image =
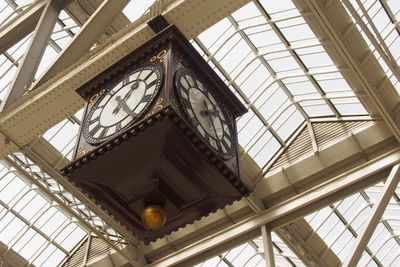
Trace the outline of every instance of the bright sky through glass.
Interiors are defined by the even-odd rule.
[[[14,169],[9,167],[6,163],[0,163],[0,240],[9,247],[33,264],[39,266],[56,266],[66,256],[87,233],[69,216],[68,216],[40,192],[38,188],[33,185]]]

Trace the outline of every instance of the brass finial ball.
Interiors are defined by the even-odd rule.
[[[143,224],[148,228],[152,230],[156,230],[163,226],[165,224],[167,215],[166,214],[164,210],[160,207],[155,205],[152,205],[145,208],[142,213],[141,216]]]

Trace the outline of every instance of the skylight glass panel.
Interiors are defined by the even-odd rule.
[[[58,54],[51,46],[47,46],[47,47],[44,53],[41,61],[35,75],[35,79],[37,78],[47,69],[57,56]]]
[[[197,267],[219,266],[243,267],[260,267],[265,266],[264,253],[264,245],[261,237],[258,238],[233,248],[221,254],[194,266]],[[271,236],[273,244],[273,248],[274,258],[276,266],[297,266],[301,267],[305,266],[292,250],[272,231]]]
[[[286,94],[282,91],[278,85],[275,85],[277,89],[270,95],[268,94],[264,94],[259,97],[254,103],[255,107],[256,106],[263,116],[263,117],[267,119],[270,124],[276,117],[277,116],[281,116],[280,112],[284,108],[284,104],[289,100]]]
[[[5,2],[5,1],[2,2],[2,6],[0,6],[0,13],[1,17],[0,22],[0,26],[2,26],[8,22],[11,19],[17,15],[13,8],[12,8],[3,2]]]
[[[311,117],[317,117],[321,116],[322,117],[326,117],[333,116],[334,114],[332,110],[327,106],[324,100],[305,100],[300,102],[301,107],[302,107],[307,114]]]
[[[19,6],[24,6],[30,4],[34,2],[33,0],[12,0]]]
[[[248,112],[241,117],[238,121],[238,128],[240,129],[238,132],[239,143],[245,144],[249,142],[252,137],[252,135],[264,126],[264,125],[261,120],[258,119],[254,113],[250,110]]]
[[[359,193],[352,194],[344,199],[311,214],[305,217],[311,226],[326,243],[329,248],[343,261],[347,257],[348,252],[356,238],[357,234],[361,231],[362,227],[372,210],[372,206],[378,199],[381,193],[383,186],[383,182],[364,190]],[[391,199],[389,204],[385,210],[381,220],[376,227],[368,243],[366,250],[357,266],[396,266],[399,262],[400,241],[398,237],[400,204],[396,193]],[[399,186],[396,191],[400,191]]]
[[[344,116],[349,115],[356,115],[358,114],[363,115],[367,114],[367,112],[364,107],[360,104],[357,98],[353,97],[348,97],[350,98],[343,98],[333,99],[331,100],[332,102],[340,113]]]
[[[295,8],[291,1],[273,3],[261,1],[247,4],[199,35],[195,42],[206,60],[214,67],[221,68],[227,83],[243,98],[243,102],[249,109],[249,115],[245,115],[238,120],[239,142],[261,167],[266,166],[268,162],[305,121],[311,117],[337,117],[351,115],[367,114],[318,40],[304,20]],[[335,98],[335,102],[327,96]]]
[[[52,36],[51,34],[51,39],[62,49],[63,49],[68,45],[71,40],[73,36],[73,32],[71,30],[78,27],[75,23],[75,25],[67,26],[63,25],[63,27],[60,26],[60,22],[56,24]]]
[[[398,23],[397,24],[400,15],[398,3],[395,4],[396,1],[377,1],[379,0],[367,1],[341,0],[348,5],[346,10],[352,18],[364,39],[367,43],[371,50],[383,69],[387,74],[394,87],[399,93],[399,81],[400,77],[398,71],[392,66],[393,62],[400,63],[400,29]]]
[[[25,38],[22,39],[7,50],[7,53],[11,56],[14,61],[19,61],[22,57],[23,56],[31,38],[32,34],[28,34]],[[11,60],[10,57],[6,57],[10,60]]]
[[[273,15],[274,14],[279,14],[283,12],[285,12],[289,10],[294,10],[295,8],[291,0],[272,1],[268,0],[260,0],[259,2],[263,5],[267,12]]]
[[[122,12],[131,22],[135,21],[139,18],[144,14],[145,14],[148,9],[155,1],[156,0],[145,1],[135,0],[131,0],[125,7]]]
[[[58,264],[69,252],[74,247],[88,234],[77,224],[55,207],[51,200],[43,196],[36,187],[28,182],[25,178],[12,168],[7,167],[4,163],[0,163],[0,241],[19,254],[31,263],[36,264],[39,262],[44,266],[53,266]],[[40,255],[45,251],[46,258]]]
[[[75,146],[77,136],[79,129],[79,124],[74,121],[70,119],[65,119],[54,126],[44,133],[43,137],[59,151],[65,156],[72,161],[72,152]]]
[[[264,167],[264,166],[274,155],[281,147],[281,145],[277,139],[269,132],[267,132],[261,136],[248,152],[249,154],[258,165]]]
[[[289,106],[286,110],[282,112],[281,116],[272,124],[272,127],[276,129],[278,135],[282,137],[283,140],[287,140],[295,131],[302,123],[304,119],[303,117],[297,109],[293,106]]]

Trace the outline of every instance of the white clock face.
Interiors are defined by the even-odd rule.
[[[91,144],[98,144],[107,140],[126,128],[133,123],[137,121],[150,105],[157,95],[161,86],[162,76],[162,70],[158,65],[152,64],[148,64],[139,67],[128,73],[122,78],[109,87],[105,91],[97,100],[89,111],[83,123],[83,135],[86,141]]]
[[[232,158],[235,147],[235,139],[232,124],[221,105],[214,97],[205,85],[191,70],[185,68],[177,71],[175,75],[175,86],[183,108],[191,123],[194,128],[211,147],[214,150],[221,156],[226,159]]]

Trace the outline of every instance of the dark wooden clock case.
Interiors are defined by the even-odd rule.
[[[117,80],[133,67],[150,63],[160,65],[163,71],[163,82],[158,96],[140,120],[110,140],[98,146],[92,146],[84,141],[81,133],[78,139],[75,153],[76,159],[70,164],[62,169],[62,173],[72,182],[86,192],[98,203],[112,214],[140,239],[147,243],[155,240],[241,198],[251,192],[238,177],[240,172],[237,151],[231,159],[225,160],[219,157],[193,130],[184,115],[174,88],[173,78],[176,70],[185,67],[192,69],[202,79],[231,114],[234,123],[236,117],[244,113],[246,109],[173,24],[161,31],[152,39],[81,87],[77,91],[87,102],[84,114],[88,112],[90,101],[94,95]],[[167,220],[164,226],[157,230],[149,230],[141,223],[141,213],[145,207],[153,204],[162,206],[167,214]],[[233,128],[236,134],[236,123]]]

